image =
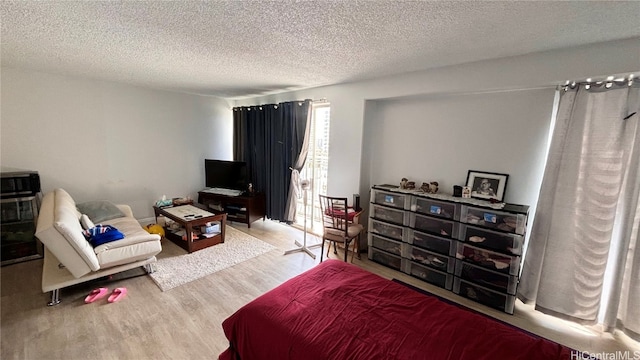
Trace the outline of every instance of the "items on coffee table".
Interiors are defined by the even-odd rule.
[[[184,205],[163,208],[154,206],[154,210],[157,223],[159,217],[166,217],[166,232],[165,237],[175,243],[189,252],[193,252],[198,250],[224,242],[226,219],[227,215],[225,213],[215,214],[192,205]],[[201,235],[201,227],[213,224],[219,224],[219,232]],[[181,229],[176,231],[176,227]]]

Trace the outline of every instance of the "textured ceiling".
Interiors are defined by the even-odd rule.
[[[457,1],[412,2],[406,1],[309,1],[287,2],[245,1],[166,1],[136,2],[1,1],[1,65],[120,82],[175,91],[237,98],[360,80],[442,66],[640,36],[640,2],[596,1],[515,2]]]

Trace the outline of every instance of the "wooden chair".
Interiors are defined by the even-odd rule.
[[[347,261],[348,248],[352,240],[354,244],[351,262],[353,262],[353,255],[360,249],[356,249],[359,241],[353,241],[355,239],[359,237],[363,229],[362,225],[357,223],[357,219],[360,213],[348,208],[346,197],[332,197],[319,195],[323,222],[323,236],[320,262],[323,262],[323,253],[325,241],[330,241],[327,253],[328,258],[331,243],[334,243],[334,248],[337,247],[337,243],[343,243],[345,251],[344,261]]]

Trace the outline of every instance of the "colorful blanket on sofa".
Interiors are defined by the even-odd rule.
[[[122,239],[124,238],[124,234],[111,225],[105,225],[99,224],[94,227],[90,229],[82,231],[84,236],[94,248],[102,244]]]

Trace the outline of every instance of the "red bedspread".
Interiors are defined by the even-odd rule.
[[[435,297],[427,296],[349,264],[336,260],[327,260],[314,268],[290,280],[246,305],[224,321],[222,325],[231,347],[220,355],[220,359],[242,359],[246,360],[265,359],[341,359],[436,359],[569,359],[571,350],[553,342],[533,336],[481,315],[444,302]]]

